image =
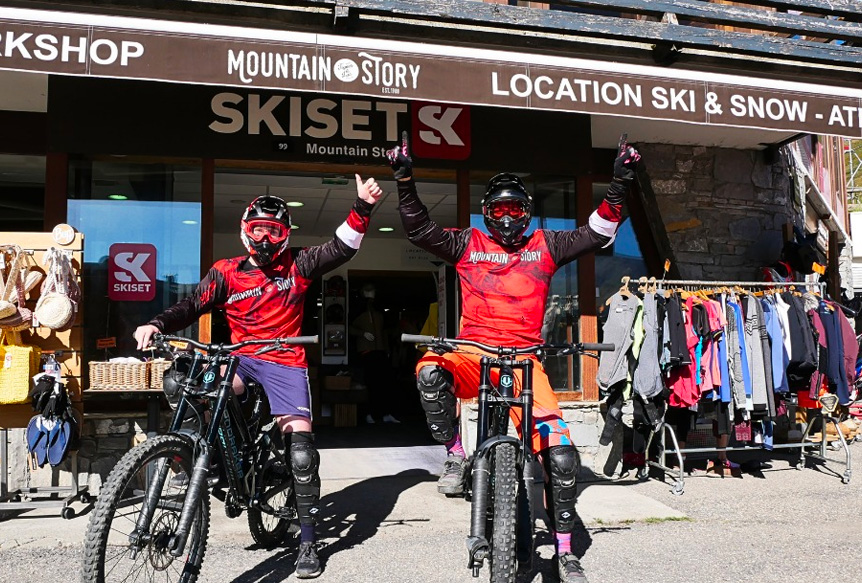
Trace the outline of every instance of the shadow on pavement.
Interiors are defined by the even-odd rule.
[[[317,526],[318,540],[323,542],[317,550],[325,571],[327,559],[331,556],[359,545],[374,536],[381,528],[397,524],[407,524],[405,520],[388,520],[398,498],[405,491],[422,482],[436,481],[437,477],[424,470],[406,470],[395,475],[367,479],[325,496],[320,500],[320,514],[322,518]],[[294,572],[298,540],[287,542],[288,547],[251,568],[230,583],[242,583],[246,581],[254,581],[260,583],[279,583]]]
[[[320,504],[322,518],[317,527],[318,539],[335,539],[319,551],[323,560],[332,555],[359,545],[374,536],[380,528],[391,526],[427,522],[426,518],[418,521],[387,520],[401,493],[423,482],[436,481],[437,477],[424,470],[405,470],[393,476],[371,478],[354,484],[324,497]]]

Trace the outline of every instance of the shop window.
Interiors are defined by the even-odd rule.
[[[45,156],[9,155],[0,155],[0,231],[24,232],[29,231],[39,232],[43,231],[45,174],[46,160]]]
[[[140,163],[125,161],[80,159],[70,161],[68,215],[68,222],[85,236],[83,276],[85,325],[85,358],[102,359],[106,357],[136,355],[136,349],[132,335],[135,328],[191,293],[200,280],[201,210],[201,171],[199,167],[161,163]],[[153,299],[116,299],[116,290],[109,294],[108,257],[114,243],[140,243],[152,245],[156,249],[155,290]],[[97,339],[116,337],[116,348],[96,351]],[[133,270],[122,278],[131,281],[148,277]],[[197,336],[197,323],[179,333],[193,337]]]

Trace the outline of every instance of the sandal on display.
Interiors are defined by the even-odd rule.
[[[46,463],[47,457],[49,435],[49,431],[46,425],[46,420],[40,415],[35,415],[29,422],[26,430],[26,434],[28,449],[35,459],[37,465],[40,467]]]
[[[71,429],[69,421],[64,420],[56,422],[49,439],[47,451],[47,460],[53,466],[59,465],[63,460],[68,450],[71,437]]]

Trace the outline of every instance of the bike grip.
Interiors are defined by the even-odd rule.
[[[405,334],[401,334],[401,341],[407,343],[426,344],[430,344],[434,342],[434,337],[425,335]]]
[[[288,344],[319,344],[319,335],[314,335],[312,336],[302,336],[292,337],[288,338],[289,342],[285,342]]]
[[[615,351],[615,344],[611,343],[582,343],[582,349],[586,351]]]

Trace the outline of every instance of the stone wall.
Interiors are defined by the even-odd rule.
[[[644,194],[647,212],[658,212],[653,216],[663,226],[670,252],[662,253],[671,255],[682,279],[762,280],[758,268],[778,261],[783,243],[781,226],[800,215],[793,199],[791,178],[785,160],[778,156],[774,164],[766,164],[764,152],[731,149],[655,144],[638,145],[643,155],[646,172]]]

